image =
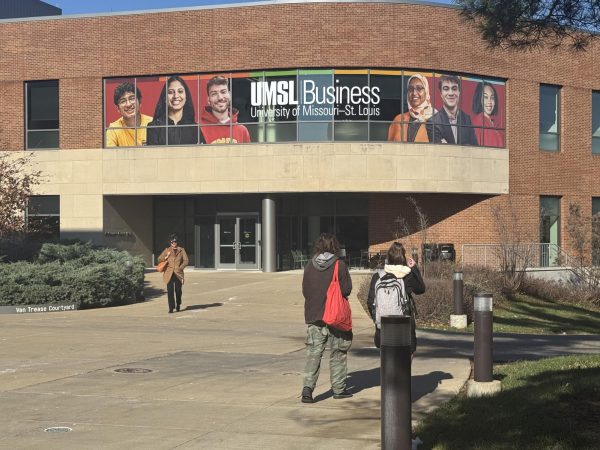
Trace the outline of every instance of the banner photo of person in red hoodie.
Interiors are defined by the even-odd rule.
[[[200,98],[201,108],[200,118],[201,132],[207,144],[223,144],[246,143],[251,142],[250,135],[247,127],[238,123],[238,119],[239,111],[232,107],[232,102],[230,86],[230,78],[228,74],[225,75],[220,74],[216,75],[201,75],[200,86]]]
[[[288,69],[284,69],[202,74],[160,75],[104,79],[104,146],[108,148],[173,145],[309,142],[402,142],[504,148],[506,144],[506,86],[504,80],[479,76],[398,69],[336,69],[330,68]]]

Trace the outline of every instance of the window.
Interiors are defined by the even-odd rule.
[[[26,82],[26,149],[57,149],[59,146],[59,88],[57,80],[50,80],[46,81]]]
[[[593,91],[592,94],[592,153],[596,154],[600,154],[600,91]]]
[[[138,146],[300,142],[392,142],[452,144],[505,148],[505,81],[431,72],[382,69],[346,69],[318,68],[224,73],[202,73],[187,75],[165,75],[104,79],[104,116],[105,148]],[[437,81],[451,84],[449,94],[442,95]],[[446,114],[436,117],[435,126],[433,117],[445,108]],[[448,112],[453,119],[452,125],[446,124]]]
[[[540,267],[549,267],[559,265],[560,262],[558,261],[560,241],[560,197],[546,196],[540,196]]]
[[[540,85],[539,118],[540,131],[539,136],[539,147],[541,150],[554,151],[559,151],[560,121],[560,87],[548,85]]]
[[[27,223],[28,231],[43,240],[57,240],[60,236],[60,203],[59,196],[30,196],[27,208]]]

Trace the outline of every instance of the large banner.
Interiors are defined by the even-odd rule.
[[[302,69],[296,70],[265,71],[105,79],[105,147],[132,147],[148,145],[182,145],[333,141],[386,141],[496,147],[505,147],[505,81],[447,73],[400,70],[360,69]]]

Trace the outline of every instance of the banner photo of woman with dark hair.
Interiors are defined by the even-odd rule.
[[[185,77],[174,75],[167,78],[166,87],[161,93],[156,105],[153,121],[148,124],[147,139],[147,145],[190,145],[204,143],[198,128],[194,103],[197,103],[198,81],[197,76]],[[192,83],[194,95],[187,83]]]
[[[491,147],[504,147],[504,133],[498,128],[503,128],[501,110],[499,105],[500,99],[495,85],[487,81],[480,81],[477,86],[472,101],[472,112],[473,110],[472,122],[475,127],[475,132],[479,145]]]

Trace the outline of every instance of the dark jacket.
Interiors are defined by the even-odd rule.
[[[471,121],[470,116],[459,109],[457,115],[457,136],[458,142],[455,141],[448,115],[445,109],[441,108],[432,118],[427,125],[428,136],[433,137],[433,143],[442,143],[442,138],[447,144],[462,145],[472,145],[477,146],[478,144]]]
[[[416,265],[411,268],[409,273],[405,276],[403,278],[407,295],[411,298],[413,294],[421,294],[425,292],[425,284],[419,270]],[[376,272],[373,276],[370,285],[367,301],[367,305],[372,319],[375,320],[375,307],[374,303],[375,297],[375,285],[380,275]],[[387,273],[391,272],[386,271]]]
[[[165,119],[158,119],[156,118],[148,124],[147,133],[147,145],[167,145],[167,129],[168,131],[168,145],[175,145],[198,144],[199,135],[201,144],[205,143],[203,136],[199,132],[198,125],[192,120],[188,120],[182,119],[176,126],[172,119],[168,119],[168,128],[163,126],[165,125]],[[149,128],[151,127],[163,127],[161,128]]]
[[[302,290],[305,301],[305,323],[310,324],[316,323],[323,325],[322,320],[325,304],[328,289],[333,277],[333,269],[338,258],[332,255],[329,259],[322,258],[323,255],[317,255],[308,262],[304,270],[304,274],[302,284]],[[343,261],[339,260],[338,276],[342,294],[346,299],[352,291],[352,284],[349,272],[346,265]]]

